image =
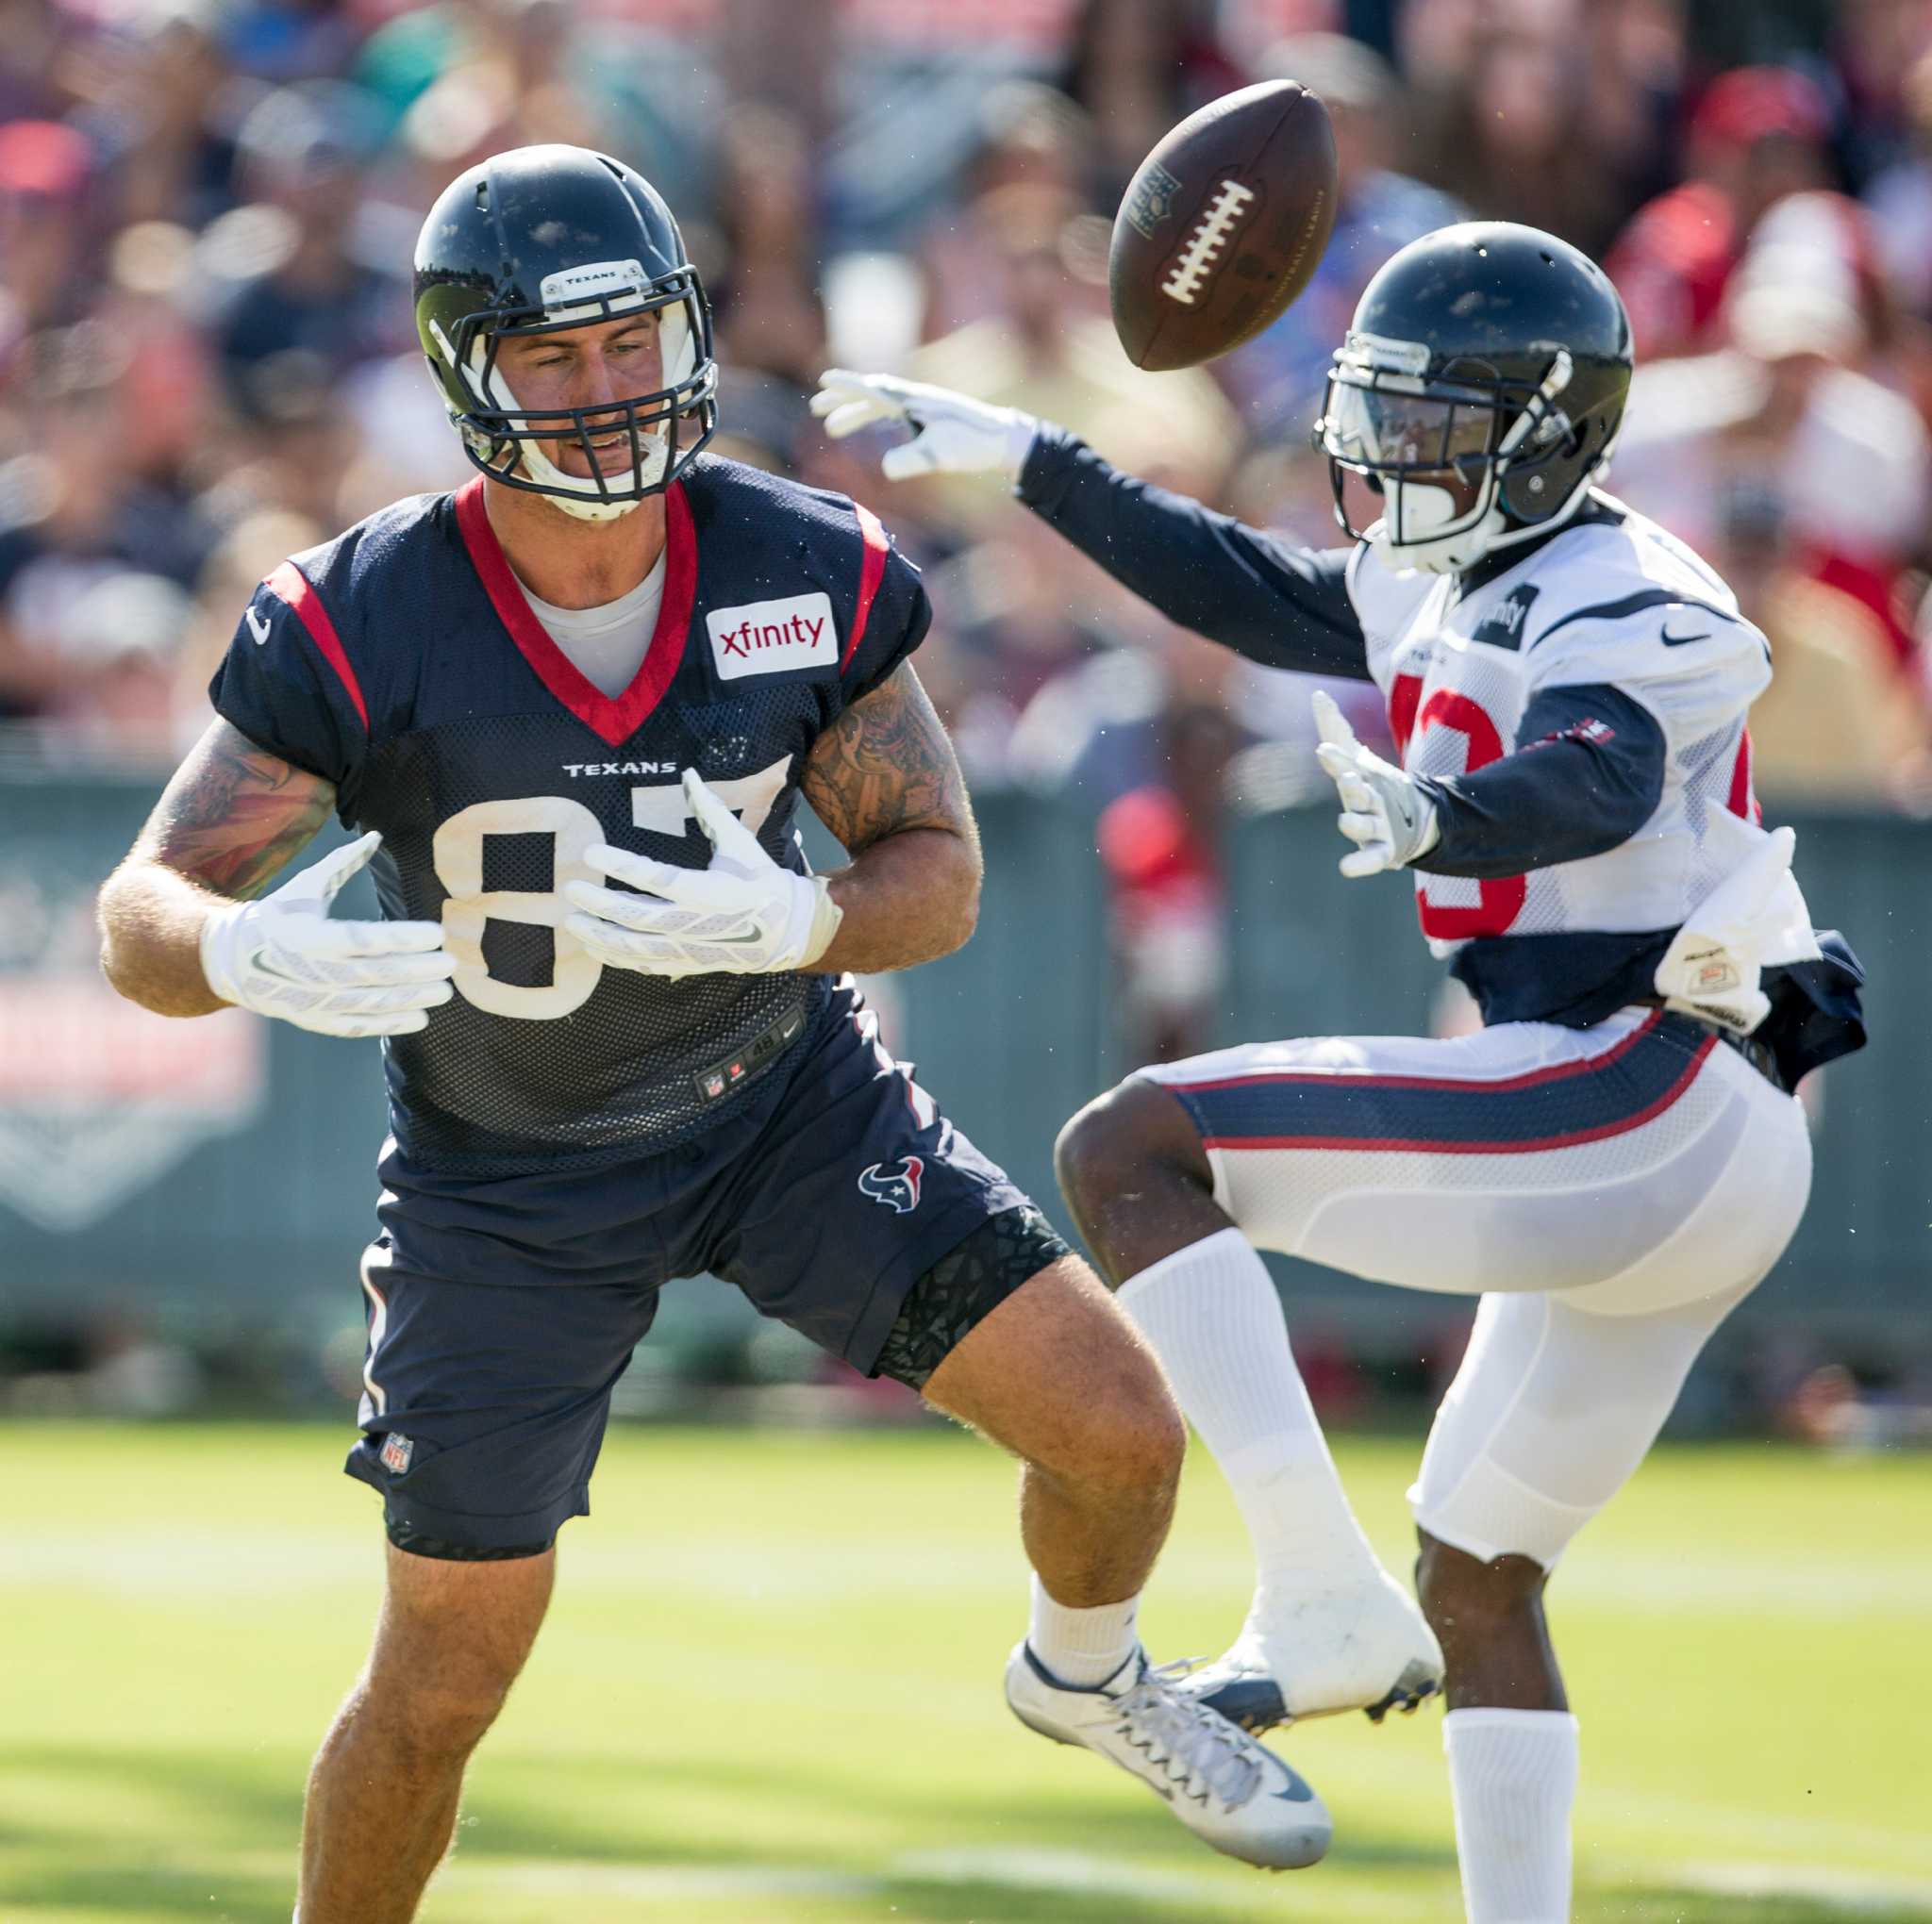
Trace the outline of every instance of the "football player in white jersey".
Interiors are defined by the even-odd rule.
[[[1811,1161],[1797,1077],[1862,1042],[1856,960],[1836,936],[1816,934],[1790,871],[1791,833],[1759,826],[1744,718],[1771,674],[1768,646],[1723,583],[1685,546],[1600,489],[1632,371],[1628,317],[1603,271],[1558,239],[1507,224],[1443,228],[1398,252],[1368,287],[1334,366],[1318,432],[1350,548],[1307,552],[1118,473],[1063,430],[938,390],[833,370],[814,404],[834,436],[889,418],[917,431],[885,456],[886,473],[1004,471],[1035,511],[1174,621],[1263,663],[1375,682],[1387,700],[1399,766],[1363,748],[1325,695],[1315,696],[1322,764],[1339,786],[1345,877],[1412,869],[1423,935],[1476,998],[1485,1026],[1455,1039],[1341,1037],[1249,1045],[1141,1071],[1073,1119],[1058,1145],[1062,1186],[1087,1236],[1233,1486],[1257,1551],[1257,1587],[1241,1637],[1194,1684],[1219,1709],[1256,1729],[1354,1708],[1410,1707],[1441,1684],[1466,1910],[1473,1924],[1558,1924],[1569,1916],[1577,1733],[1542,1613],[1542,1588],[1566,1545],[1642,1461],[1707,1335],[1778,1260],[1805,1208]],[[1480,1297],[1474,1335],[1409,1491],[1421,1539],[1417,1604],[1379,1563],[1355,1521],[1294,1365],[1279,1299],[1257,1250],[1280,1250],[1380,1282]]]

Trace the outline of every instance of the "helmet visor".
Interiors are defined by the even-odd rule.
[[[1497,396],[1475,390],[1432,385],[1426,392],[1338,373],[1331,374],[1325,406],[1317,429],[1323,450],[1333,459],[1368,473],[1457,472],[1466,463],[1485,461],[1495,450],[1498,423]]]

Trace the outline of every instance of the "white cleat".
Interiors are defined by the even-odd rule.
[[[1024,1725],[1058,1742],[1088,1748],[1129,1771],[1168,1802],[1179,1820],[1212,1848],[1258,1866],[1276,1870],[1308,1866],[1324,1856],[1332,1837],[1332,1819],[1317,1793],[1285,1762],[1177,1684],[1185,1664],[1154,1668],[1140,1650],[1107,1683],[1092,1688],[1066,1687],[1042,1667],[1024,1641],[1013,1651],[1005,1676],[1008,1703]]]
[[[1257,1733],[1300,1720],[1360,1709],[1378,1723],[1391,1707],[1411,1712],[1442,1686],[1443,1660],[1439,1642],[1407,1590],[1384,1570],[1368,1583],[1347,1590],[1298,1598],[1263,1589],[1257,1592],[1241,1634],[1223,1658],[1190,1677],[1185,1688],[1244,1730]]]

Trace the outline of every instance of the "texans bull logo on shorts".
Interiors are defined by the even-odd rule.
[[[924,1166],[923,1158],[908,1155],[892,1166],[876,1162],[860,1173],[857,1184],[863,1194],[899,1213],[910,1213],[918,1206]]]

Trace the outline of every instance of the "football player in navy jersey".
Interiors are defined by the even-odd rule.
[[[980,856],[958,764],[908,661],[930,618],[920,578],[864,508],[708,455],[716,378],[705,296],[663,201],[620,162],[569,146],[501,154],[458,178],[427,216],[414,265],[419,334],[476,477],[458,492],[404,501],[276,569],[252,597],[210,691],[218,714],[101,896],[105,968],[125,995],[170,1016],[239,1005],[335,1037],[382,1037],[390,1111],[376,1236],[361,1262],[369,1340],[353,1473],[383,1493],[390,1545],[386,1594],[371,1657],[317,1757],[308,1794],[298,1916],[304,1924],[407,1920],[450,1839],[465,1761],[498,1711],[545,1614],[559,1524],[584,1511],[612,1389],[669,1279],[710,1271],[860,1370],[891,1375],[1021,1457],[1023,1534],[1036,1572],[1030,1629],[1008,1661],[1008,1700],[1025,1724],[1121,1763],[1215,1848],[1269,1866],[1312,1862],[1330,1833],[1322,1803],[1274,1754],[1145,1661],[1134,1604],[1166,1532],[1184,1434],[1157,1363],[1096,1279],[886,1052],[847,972],[905,968],[957,948],[974,923]],[[835,874],[810,873],[792,825],[802,796],[852,854]],[[361,838],[262,894],[333,812]],[[383,910],[373,923],[330,919],[335,891],[367,863]]]
[[[1809,1193],[1809,1137],[1792,1089],[1807,1070],[1862,1045],[1856,960],[1835,934],[1815,931],[1790,871],[1793,834],[1758,825],[1745,715],[1771,674],[1768,646],[1720,579],[1679,541],[1600,489],[1633,371],[1628,316],[1603,270],[1557,238],[1508,223],[1445,227],[1401,249],[1371,282],[1338,352],[1318,432],[1349,546],[1310,552],[1117,473],[1063,429],[918,383],[830,370],[812,404],[835,437],[887,420],[915,431],[883,456],[887,474],[989,471],[1085,553],[1178,622],[1266,665],[1373,682],[1386,699],[1398,763],[1366,750],[1324,691],[1313,697],[1321,765],[1339,787],[1345,877],[1410,871],[1423,937],[1475,996],[1484,1026],[1465,1037],[1283,1038],[1143,1070],[1074,1118],[1059,1139],[1060,1180],[1082,1228],[1233,1486],[1257,1548],[1257,1587],[1238,1641],[1190,1686],[1251,1729],[1359,1708],[1375,1717],[1442,1687],[1458,1851],[1470,1924],[1566,1924],[1578,1738],[1542,1612],[1543,1586],[1565,1547],[1640,1465],[1706,1339],[1784,1252]],[[1481,1297],[1474,1331],[1409,1493],[1420,1535],[1420,1612],[1357,1526],[1295,1366],[1263,1248],[1385,1283]]]

